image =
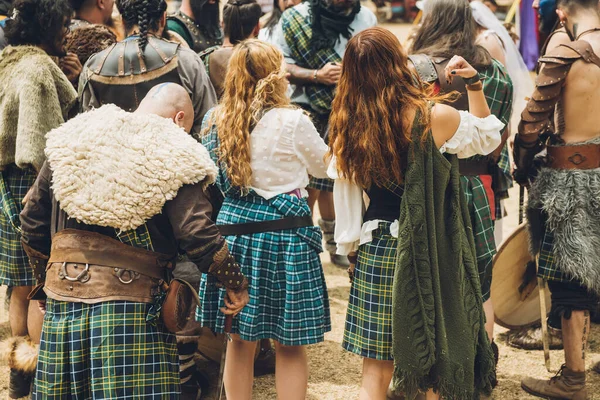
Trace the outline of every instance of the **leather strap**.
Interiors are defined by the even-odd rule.
[[[588,144],[584,145],[560,146],[547,146],[548,167],[556,169],[574,169],[583,170],[600,168],[600,144]]]
[[[459,159],[459,170],[461,176],[469,176],[490,175],[490,166],[489,161],[485,160],[478,161],[472,160],[463,159]]]
[[[133,247],[120,242],[107,236],[93,232],[71,229],[66,229],[59,232],[53,237],[50,258],[48,263],[73,263],[104,266],[129,270],[157,279],[165,279],[165,270],[173,267],[173,257],[150,251]]]
[[[303,216],[301,217],[287,217],[277,220],[261,221],[248,223],[224,225],[219,225],[218,227],[222,236],[235,236],[277,231],[298,228],[313,226],[312,216]]]

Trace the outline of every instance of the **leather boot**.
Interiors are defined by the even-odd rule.
[[[595,364],[592,368],[593,371],[599,374],[600,374],[600,361],[596,363]]]
[[[276,354],[274,349],[271,344],[269,339],[261,340],[260,343],[259,353],[256,358],[254,364],[254,376],[257,377],[276,373],[275,372],[276,358]]]
[[[13,368],[10,369],[9,384],[9,388],[8,399],[19,399],[26,398],[29,396],[33,379],[33,375]]]
[[[587,400],[587,394],[585,372],[576,372],[572,371],[563,365],[558,373],[554,377],[549,380],[545,380],[530,378],[525,378],[522,382],[522,388],[527,392],[538,397],[554,400]]]
[[[318,223],[323,233],[326,245],[325,244],[325,249],[330,255],[331,262],[336,265],[342,267],[348,267],[350,264],[347,256],[338,255],[336,254],[337,248],[336,243],[334,237],[335,225],[335,221],[319,219]]]

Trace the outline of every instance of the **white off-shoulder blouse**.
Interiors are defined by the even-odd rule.
[[[331,179],[335,179],[334,190],[334,202],[336,214],[335,240],[337,244],[337,254],[346,255],[357,250],[359,246],[372,241],[372,232],[378,228],[380,220],[374,220],[363,223],[363,217],[366,210],[363,200],[363,190],[352,182],[341,178],[338,174],[335,157],[328,167],[328,174]],[[441,153],[455,154],[460,158],[468,158],[478,154],[487,155],[496,149],[501,144],[501,135],[504,125],[493,115],[483,118],[476,117],[466,111],[459,111],[460,117],[460,124],[452,138],[447,141],[440,149]],[[392,222],[390,229],[391,236],[398,237],[398,220]]]
[[[318,133],[310,119],[301,109],[278,108],[269,111],[263,116],[250,135],[250,146],[252,177],[250,186],[259,195],[265,199],[269,199],[278,195],[300,189],[303,197],[307,195],[305,189],[309,182],[309,175],[321,178],[326,178],[329,161],[325,159],[328,147]]]

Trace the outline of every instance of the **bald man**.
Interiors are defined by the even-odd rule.
[[[78,116],[49,133],[47,137],[47,158],[21,215],[22,243],[39,284],[31,294],[45,313],[33,398],[181,398],[179,365],[175,335],[167,330],[159,317],[164,294],[160,280],[168,281],[180,252],[186,253],[199,272],[214,275],[227,290],[229,300],[223,313],[236,315],[248,303],[247,282],[211,218],[213,208],[210,195],[205,189],[216,177],[217,169],[205,148],[189,134],[194,118],[191,101],[185,89],[175,84],[164,84],[152,88],[135,113],[128,113],[113,105],[107,105]]]
[[[163,83],[153,87],[142,101],[135,113],[140,114],[153,114],[172,119],[174,123],[189,133],[191,131],[194,121],[194,111],[192,102],[186,90],[180,85],[173,83]]]

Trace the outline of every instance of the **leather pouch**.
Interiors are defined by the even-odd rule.
[[[165,326],[170,332],[175,333],[182,331],[187,324],[192,315],[192,308],[200,305],[200,301],[197,291],[187,282],[180,279],[174,279],[167,285],[165,282],[163,289],[166,293],[161,312],[161,317]]]

